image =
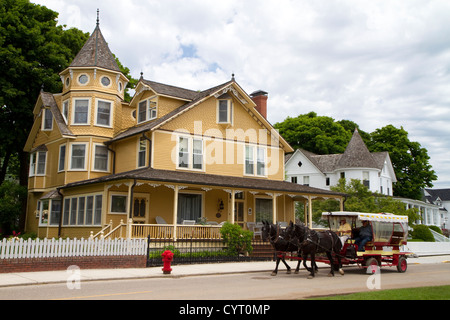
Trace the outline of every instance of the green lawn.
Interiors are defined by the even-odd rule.
[[[383,290],[357,293],[345,295],[330,296],[326,297],[314,298],[310,300],[450,300],[450,286],[437,286],[435,287],[427,287],[413,288],[390,290]]]

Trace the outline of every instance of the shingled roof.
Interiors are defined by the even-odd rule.
[[[111,52],[105,39],[102,34],[98,22],[97,26],[88,40],[72,62],[70,67],[99,67],[115,71],[120,71],[116,61],[113,56],[112,52]]]
[[[345,168],[379,168],[372,155],[365,144],[360,135],[357,129],[355,129],[354,133],[344,153],[340,158],[336,166],[336,169]]]
[[[386,158],[390,154],[387,152],[377,152],[371,153],[368,149],[357,130],[356,129],[344,153],[345,154],[339,154],[319,155],[299,148],[298,151],[304,154],[311,162],[315,166],[323,173],[332,172],[339,169],[352,168],[373,168],[381,170],[383,168]],[[293,154],[289,155],[286,155],[285,162],[286,163],[292,158]]]

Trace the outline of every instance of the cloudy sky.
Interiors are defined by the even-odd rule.
[[[234,72],[237,81],[248,94],[259,89],[269,92],[268,119],[272,124],[313,110],[319,115],[330,116],[337,120],[346,119],[354,121],[365,131],[370,132],[390,124],[408,130],[411,141],[417,141],[428,150],[432,165],[438,176],[434,188],[450,188],[450,18],[450,0],[341,0],[220,0],[31,0],[59,12],[59,23],[91,33],[95,29],[97,7],[100,9],[100,26],[110,48],[131,71],[133,77],[139,78],[141,70],[146,79],[196,90],[203,90],[227,81]]]

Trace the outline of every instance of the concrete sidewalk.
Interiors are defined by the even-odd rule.
[[[67,283],[68,280],[92,281],[107,280],[132,279],[163,278],[183,277],[190,276],[210,275],[257,272],[265,272],[270,273],[274,269],[275,265],[274,261],[266,262],[241,262],[187,265],[180,265],[172,266],[173,272],[169,275],[164,275],[162,271],[162,267],[119,269],[78,269],[58,271],[36,272],[10,273],[0,274],[0,287],[61,283]],[[431,256],[407,259],[409,265],[417,264],[436,263],[450,263],[450,254],[443,256]],[[280,264],[279,269],[280,274],[286,270],[284,265]],[[296,261],[292,261],[288,264],[294,269],[296,265]],[[322,263],[318,263],[319,268],[329,266]],[[304,269],[302,265],[301,270]]]

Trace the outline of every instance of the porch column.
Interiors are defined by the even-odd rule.
[[[273,222],[273,224],[276,224],[277,222],[277,215],[278,217],[277,210],[277,197],[281,195],[282,194],[276,193],[271,193],[273,194],[267,193],[272,196],[272,202],[273,206],[272,210],[273,218],[272,216]]]
[[[178,197],[179,189],[178,185],[175,185],[173,189],[174,189],[174,198],[173,217],[173,238],[175,242],[177,239],[177,221],[178,203]]]
[[[308,196],[308,225],[311,230],[312,228],[312,196]]]
[[[344,198],[341,197],[340,200],[340,211],[344,211]]]
[[[233,224],[235,223],[235,191],[233,188],[231,191],[231,217],[230,221],[232,225]]]

